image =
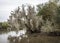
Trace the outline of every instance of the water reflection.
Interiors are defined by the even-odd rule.
[[[26,31],[25,30],[21,30],[17,32],[19,33],[17,35],[15,31],[11,31],[7,33],[0,34],[0,43],[9,43],[8,38],[9,35],[13,36],[11,37],[15,36],[19,36],[23,34],[25,34]]]
[[[9,43],[7,39],[8,35],[6,34],[1,34],[0,37],[0,43]]]

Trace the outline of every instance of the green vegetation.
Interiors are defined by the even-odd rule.
[[[42,20],[43,19],[45,23],[43,27],[42,25],[42,31],[48,32],[52,32],[60,30],[59,27],[60,29],[60,24],[59,26],[60,22],[60,19],[59,21],[60,17],[60,12],[59,14],[60,10],[60,5],[59,7],[60,4],[57,4],[60,2],[56,1],[58,2],[54,1],[53,2],[49,1],[51,2],[43,4],[41,5],[42,6],[38,5],[38,9],[41,9],[39,10],[38,11],[37,17],[38,16],[42,16]]]
[[[56,31],[60,30],[59,27],[60,29],[60,19],[59,21],[60,17],[60,14],[59,16],[60,12],[60,5],[59,7],[60,4],[58,4],[59,2],[60,1],[52,0],[54,1],[49,0],[49,2],[47,3],[42,4],[38,5],[37,4],[38,12],[35,11],[35,7],[33,5],[33,7],[29,5],[27,9],[27,14],[24,6],[25,5],[22,5],[22,9],[21,11],[19,6],[18,9],[14,10],[16,11],[11,11],[11,16],[9,16],[9,18],[8,22],[10,26],[11,29],[13,29],[13,28],[17,30],[17,31],[21,29],[26,29],[26,30],[28,34],[33,33],[47,32],[47,33]]]
[[[3,30],[1,31],[7,30],[7,29],[9,26],[10,25],[6,22],[0,22],[0,30]]]
[[[8,21],[11,28],[14,29],[11,27],[14,27],[18,32],[20,29],[24,30],[22,29],[26,29],[26,35],[29,37],[26,37],[22,38],[20,42],[18,43],[26,43],[24,42],[29,43],[60,43],[60,5],[59,0],[55,1],[57,0],[52,0],[54,1],[50,0],[49,1],[48,3],[44,3],[44,4],[37,5],[38,10],[36,13],[34,5],[33,7],[29,5],[27,9],[27,13],[25,10],[25,8],[23,4],[22,6],[22,10],[20,10],[19,6],[18,9],[14,11],[11,12],[11,15]],[[59,3],[59,4],[58,5],[58,3]]]

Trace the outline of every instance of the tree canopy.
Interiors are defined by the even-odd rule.
[[[32,7],[31,5],[27,6],[27,8],[26,10],[24,5],[22,5],[22,10],[19,6],[17,10],[16,8],[16,10],[11,12],[11,16],[9,16],[9,20],[8,21],[12,29],[12,27],[15,27],[17,30],[22,29],[27,29],[25,30],[29,33],[33,33],[46,32],[50,32],[58,30],[59,27],[60,29],[60,19],[59,21],[60,17],[60,14],[59,16],[60,12],[60,7],[58,3],[60,3],[59,2],[55,0],[51,1],[47,2],[49,3],[45,3],[43,4],[37,5],[38,11],[37,13],[34,6]]]

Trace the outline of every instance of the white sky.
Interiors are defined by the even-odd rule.
[[[36,5],[42,3],[48,2],[48,0],[0,0],[0,22],[5,21],[8,19],[11,11],[12,10],[18,7],[19,6],[21,6],[23,4],[27,5],[26,4]]]

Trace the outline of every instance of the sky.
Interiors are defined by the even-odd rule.
[[[19,6],[21,6],[22,4],[26,4],[24,5],[29,4],[36,6],[35,5],[43,3],[48,2],[48,0],[0,0],[0,22],[8,21],[6,20],[9,18],[10,12]]]

